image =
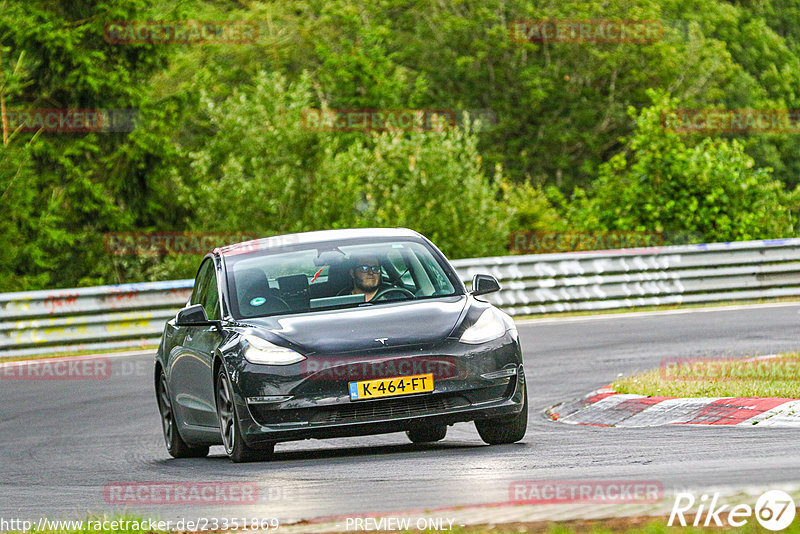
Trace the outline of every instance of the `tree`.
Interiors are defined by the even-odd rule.
[[[507,237],[509,212],[496,201],[502,176],[499,169],[492,184],[482,171],[475,134],[467,127],[446,127],[439,131],[401,131],[352,134],[319,131],[305,123],[304,112],[326,106],[315,101],[309,75],[292,84],[281,74],[261,72],[251,83],[237,88],[229,98],[217,103],[204,96],[203,117],[211,130],[201,146],[189,145],[180,147],[186,171],[176,170],[172,179],[182,184],[181,203],[193,206],[194,214],[188,224],[197,230],[246,231],[261,235],[355,226],[407,226],[428,235],[449,254],[456,257],[501,253]],[[345,143],[355,135],[361,138]]]
[[[791,236],[795,225],[795,218],[790,209],[795,197],[785,193],[781,183],[771,178],[771,168],[756,168],[752,158],[745,154],[742,144],[735,140],[706,138],[693,147],[687,146],[678,134],[663,126],[665,118],[668,123],[678,102],[657,91],[649,91],[654,104],[638,112],[632,108],[628,112],[636,121],[636,128],[632,136],[625,140],[625,151],[616,155],[600,166],[599,175],[587,195],[579,189],[574,196],[570,216],[574,222],[598,230],[620,230],[665,232],[666,236],[691,235],[704,242],[719,242]]]
[[[3,210],[12,214],[5,223],[8,234],[18,238],[0,279],[13,280],[16,289],[96,284],[103,281],[109,263],[102,248],[102,231],[127,220],[136,220],[136,210],[143,210],[139,200],[147,194],[134,186],[133,171],[141,161],[132,162],[124,158],[127,136],[123,133],[100,133],[32,132],[20,131],[3,149],[3,157],[9,167],[2,172]],[[124,0],[120,2],[79,0],[65,3],[14,2],[0,1],[0,47],[4,50],[3,87],[19,78],[10,72],[11,58],[24,57],[26,80],[5,104],[16,109],[137,109],[146,95],[146,83],[154,69],[164,65],[165,52],[152,46],[128,47],[107,44],[103,38],[103,24],[112,20],[146,18],[145,11],[149,4],[146,0]]]

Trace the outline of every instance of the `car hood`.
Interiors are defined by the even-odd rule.
[[[389,303],[352,309],[321,311],[322,312],[248,319],[242,322],[258,329],[264,329],[294,345],[305,353],[332,353],[434,343],[447,337],[459,323],[464,314],[468,300],[466,295],[425,301]]]

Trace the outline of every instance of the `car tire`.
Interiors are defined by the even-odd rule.
[[[224,366],[221,365],[217,373],[215,393],[217,412],[221,435],[225,452],[234,463],[241,463],[268,460],[274,452],[274,443],[269,443],[259,447],[251,447],[242,438],[238,416],[235,407],[232,392],[232,386]]]
[[[447,431],[447,425],[427,425],[425,426],[413,427],[406,432],[407,435],[411,442],[419,444],[420,443],[427,443],[439,441],[445,438]]]
[[[475,426],[482,440],[489,445],[509,444],[517,442],[523,439],[526,433],[528,418],[528,404],[527,387],[524,392],[524,400],[522,409],[519,414],[497,418],[475,420]]]
[[[209,450],[208,446],[193,447],[187,444],[180,435],[175,418],[175,414],[167,385],[167,381],[164,371],[161,371],[157,388],[157,400],[161,417],[163,435],[168,452],[173,458],[196,458],[207,457]]]

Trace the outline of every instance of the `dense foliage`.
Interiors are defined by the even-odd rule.
[[[104,233],[138,231],[249,232],[262,235],[336,227],[407,226],[427,234],[451,257],[505,254],[512,230],[632,230],[664,232],[668,242],[717,241],[794,236],[800,210],[800,138],[796,132],[678,134],[663,127],[663,116],[684,109],[800,109],[800,0],[727,1],[723,0],[649,0],[534,2],[527,0],[374,0],[223,1],[107,0],[0,1],[0,101],[7,110],[56,109],[132,109],[138,112],[134,131],[53,132],[6,129],[0,148],[0,292],[192,276],[197,256],[114,256],[105,248]],[[241,44],[119,44],[104,39],[104,25],[116,21],[250,21],[258,26],[257,40]],[[582,43],[517,42],[508,33],[513,20],[651,20],[663,23],[663,37],[652,42]],[[303,123],[306,109],[452,109],[457,124],[439,128],[366,132],[314,130]]]

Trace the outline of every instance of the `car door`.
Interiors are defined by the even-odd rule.
[[[215,326],[181,326],[182,342],[173,360],[172,378],[175,401],[181,411],[182,419],[185,423],[196,426],[211,427],[218,426],[213,386],[213,353],[223,339]],[[210,257],[205,259],[198,271],[190,304],[201,304],[210,320],[219,320],[221,316],[217,275],[213,259]]]

